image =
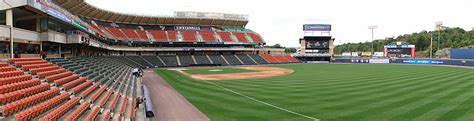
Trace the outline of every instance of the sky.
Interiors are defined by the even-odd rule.
[[[471,31],[474,27],[474,0],[168,0],[164,1],[160,0],[85,0],[89,3],[103,9],[117,12],[144,15],[173,16],[174,11],[218,12],[223,13],[244,14],[249,15],[249,22],[246,27],[260,34],[267,43],[267,45],[272,45],[278,43],[287,47],[295,47],[299,46],[299,39],[305,35],[302,29],[303,24],[331,24],[332,28],[331,35],[336,39],[335,44],[348,43],[365,42],[371,40],[371,32],[367,27],[375,24],[378,28],[374,30],[374,39],[380,39],[418,32],[424,30],[431,31],[435,29],[435,23],[441,21],[445,27],[460,27]]]

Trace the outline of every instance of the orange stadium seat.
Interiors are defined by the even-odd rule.
[[[32,79],[32,76],[29,74],[25,74],[27,75],[13,76],[15,77],[0,78],[0,85],[5,85],[9,84],[14,83],[25,81]]]
[[[156,40],[154,41],[168,41],[165,31],[153,30],[148,31],[154,36],[152,37]]]
[[[124,96],[121,106],[120,111],[121,113],[125,113],[126,111],[126,106],[127,108],[126,104],[128,103],[128,96]]]
[[[68,89],[73,88],[73,87],[82,83],[87,80],[85,79],[87,78],[81,77],[77,79],[67,83],[63,85],[63,88],[67,90]]]
[[[214,36],[214,33],[212,32],[199,32],[203,39],[203,41],[208,42],[216,42],[216,40]]]
[[[18,121],[26,121],[43,113],[60,104],[64,101],[68,99],[70,95],[69,93],[61,93],[61,94],[50,99],[33,107],[27,109],[17,114],[16,114],[15,118],[16,117]]]
[[[42,101],[46,100],[60,93],[58,88],[53,88],[47,91],[43,92],[42,92],[26,98],[10,103],[7,104],[0,107],[1,112],[3,112],[3,116],[5,117],[9,115],[25,108],[35,104]]]
[[[196,36],[196,31],[181,31],[181,33],[183,36],[183,40],[186,42],[195,42],[197,41]]]
[[[73,72],[69,71],[66,72],[57,74],[53,75],[52,75],[45,77],[47,81],[51,82],[55,80],[57,80],[66,76],[70,76],[73,75]]]
[[[79,103],[80,99],[79,97],[74,97],[76,98],[73,98],[62,105],[49,113],[47,115],[40,119],[40,121],[43,120],[48,121],[52,121],[57,120],[71,109],[77,104]]]
[[[42,84],[40,85],[39,85],[31,87],[16,91],[4,94],[0,94],[0,102],[1,104],[5,104],[22,98],[25,97],[33,95],[50,89],[50,85],[48,84]]]
[[[169,41],[177,41],[177,32],[175,31],[165,31],[168,33],[168,37]]]
[[[90,113],[86,118],[86,121],[94,121],[98,114],[99,114],[100,110],[100,108],[98,107],[94,107]]]
[[[0,67],[0,72],[12,71],[16,70],[16,67],[12,66],[2,66],[4,67]]]
[[[94,82],[90,80],[87,81],[71,89],[74,93],[78,93],[88,86],[92,84]]]
[[[125,34],[129,39],[137,41],[135,40],[141,40],[140,37],[135,30],[131,29],[121,29],[124,34],[125,32]]]
[[[105,27],[105,29],[106,29],[112,34],[119,39],[124,40],[128,40],[127,37],[120,29],[111,27]]]
[[[84,103],[79,106],[79,107],[66,117],[66,121],[75,121],[79,120],[80,116],[89,108],[90,104],[89,102],[84,102]]]
[[[9,65],[6,63],[0,62],[0,67],[4,67]]]
[[[42,72],[54,70],[59,69],[61,68],[58,66],[51,66],[49,67],[45,67],[30,69],[29,71],[33,73],[34,74]]]
[[[8,60],[9,63],[13,63],[23,61],[34,61],[43,60],[40,58],[12,58]]]
[[[37,73],[38,77],[42,78],[46,78],[44,77],[48,76],[56,74],[61,73],[68,71],[65,69],[55,69],[57,70],[53,70],[41,72]]]
[[[94,84],[88,88],[80,93],[81,96],[85,98],[87,96],[91,93],[100,86],[98,85],[100,84]]]
[[[100,106],[104,106],[107,102],[110,97],[113,93],[113,90],[112,89],[108,90],[108,91],[101,99],[99,104]]]
[[[252,39],[254,42],[259,43],[264,43],[263,40],[260,35],[258,35],[254,33],[247,33]]]
[[[54,84],[59,85],[61,85],[69,82],[79,78],[81,76],[77,74],[74,74],[66,77],[65,77],[55,80],[54,79]],[[85,81],[85,78],[84,79]]]
[[[17,71],[10,71],[4,72],[0,72],[0,78],[4,78],[8,77],[19,76],[24,74],[24,72],[20,70],[15,70]]]
[[[26,65],[22,66],[23,69],[28,70],[34,68],[47,67],[54,66],[54,64],[50,63],[42,63],[40,64],[36,64]]]
[[[1,85],[0,88],[0,94],[2,94],[15,91],[17,90],[21,90],[21,89],[37,85],[38,85],[42,82],[38,79],[36,78],[31,80],[15,83],[10,84],[6,85]]]
[[[116,93],[112,101],[109,106],[110,110],[114,110],[116,106],[121,95],[121,93],[117,92],[119,93]]]
[[[113,115],[108,111],[104,112],[106,113],[102,113],[105,115],[103,116],[101,121],[109,121],[111,119],[111,115]]]
[[[217,32],[217,33],[221,38],[223,42],[233,42],[233,41],[230,36],[230,33],[228,32]]]
[[[244,36],[246,36],[245,33],[237,32],[233,32],[233,33],[237,38],[239,42],[241,42],[245,43],[249,42],[247,38]]]
[[[91,98],[91,102],[95,102],[98,98],[106,89],[105,85],[104,87],[103,85],[100,89],[99,87],[99,90],[94,93]]]
[[[147,35],[145,30],[134,30],[136,31],[138,35],[141,40],[148,41],[149,39]]]
[[[21,61],[15,62],[15,65],[18,66],[28,65],[39,64],[44,64],[49,62],[45,60],[35,60],[33,61]]]

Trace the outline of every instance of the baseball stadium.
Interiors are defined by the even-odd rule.
[[[336,38],[331,35],[332,25],[316,23],[302,25],[303,31],[308,34],[293,40],[300,45],[295,52],[288,52],[286,48],[269,46],[263,35],[247,27],[249,16],[242,14],[188,11],[175,11],[173,16],[159,16],[121,13],[108,10],[93,5],[84,0],[0,0],[0,111],[0,120],[11,121],[112,121],[281,121],[317,121],[321,120],[348,121],[356,120],[373,121],[385,120],[402,121],[408,120],[425,121],[474,121],[474,33],[462,46],[440,45],[445,49],[448,56],[443,56],[444,49],[427,50],[423,43],[409,41],[405,39],[381,40],[373,41],[371,49],[350,48],[351,44],[335,45]],[[439,25],[440,31],[447,36],[453,29]],[[474,32],[463,30],[466,35]]]

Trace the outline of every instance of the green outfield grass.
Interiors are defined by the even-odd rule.
[[[295,65],[278,65],[277,67],[289,68],[295,70],[292,75],[263,79],[217,81],[196,81],[173,71],[160,69],[156,71],[193,104],[210,118],[217,121],[232,121],[236,120],[249,121],[268,121],[283,120],[294,121],[309,120],[311,119],[287,112],[241,96],[212,84],[213,83],[256,99],[301,114],[324,120],[353,120],[376,121],[380,120],[403,121],[410,120],[419,121],[436,120],[443,121],[458,120],[463,121],[474,120],[474,70],[461,68],[424,66],[406,65],[379,65],[357,64],[299,64]]]
[[[236,73],[251,72],[255,72],[254,70],[250,70],[238,68],[231,67],[217,68],[213,68],[206,67],[202,68],[186,68],[188,69],[183,71],[190,74],[219,74]]]

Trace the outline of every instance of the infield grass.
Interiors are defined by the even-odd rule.
[[[251,72],[255,72],[254,70],[250,70],[238,68],[232,67],[220,67],[216,68],[208,67],[204,67],[200,68],[186,68],[188,69],[183,71],[189,74],[219,74],[236,73]]]
[[[324,120],[352,120],[377,121],[381,120],[402,121],[410,120],[419,121],[437,120],[442,121],[465,121],[474,120],[474,70],[461,68],[424,66],[404,65],[379,65],[357,64],[297,64],[293,65],[279,65],[275,67],[289,68],[295,70],[293,74],[285,76],[261,79],[218,81],[211,81],[213,83],[259,100],[305,115]],[[217,121],[272,121],[279,120],[298,121],[310,119],[287,112],[249,99],[213,85],[204,81],[197,81],[189,78],[175,71],[160,69],[156,72],[165,79],[194,105],[211,119]]]

